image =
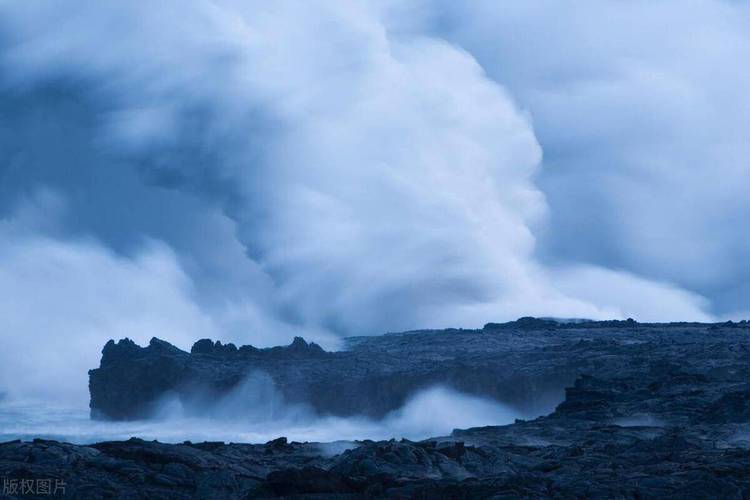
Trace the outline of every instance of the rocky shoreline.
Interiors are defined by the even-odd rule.
[[[508,425],[456,430],[449,435],[420,441],[360,441],[333,445],[288,442],[283,437],[265,444],[197,443],[167,444],[136,439],[83,446],[42,440],[0,444],[0,478],[56,478],[64,481],[69,498],[521,498],[747,498],[750,494],[750,327],[747,323],[643,325],[632,322],[564,323],[527,319],[474,331],[460,330],[418,332],[352,339],[345,353],[329,353],[299,340],[285,348],[252,351],[203,341],[188,354],[158,340],[144,349],[126,341],[106,346],[100,369],[92,371],[92,409],[109,411],[95,391],[114,383],[115,367],[119,367],[121,383],[137,381],[165,362],[158,385],[176,381],[169,389],[177,393],[190,385],[174,373],[212,375],[210,390],[228,389],[242,366],[264,367],[286,398],[295,395],[294,382],[307,381],[303,388],[313,388],[337,369],[358,383],[364,377],[352,362],[370,355],[369,373],[381,378],[385,373],[405,379],[401,386],[379,395],[378,404],[367,408],[377,415],[406,388],[437,381],[448,383],[458,374],[479,372],[459,389],[492,398],[515,393],[497,388],[515,376],[523,391],[538,390],[532,397],[516,400],[531,407],[548,390],[554,390],[554,377],[565,387],[563,400],[549,414]],[[314,389],[306,401],[316,407],[345,412],[351,409],[330,399],[312,400]],[[441,366],[448,377],[438,381],[441,370],[430,370],[431,365]],[[349,381],[342,381],[336,390],[347,391]],[[469,359],[477,362],[464,372]]]

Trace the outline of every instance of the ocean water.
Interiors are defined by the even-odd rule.
[[[88,408],[51,406],[40,402],[0,402],[0,441],[41,438],[84,444],[112,440],[124,440],[134,437],[171,443],[211,441],[263,443],[281,436],[295,441],[326,442],[374,439],[406,438],[415,440],[448,435],[453,429],[513,423],[514,419],[528,417],[500,403],[459,393],[442,387],[435,387],[417,394],[401,408],[378,420],[361,417],[340,417],[316,415],[307,408],[299,406],[275,406],[274,411],[244,412],[242,407],[223,408],[221,412],[201,417],[186,417],[180,409],[167,405],[159,417],[148,420],[117,422],[90,420]]]

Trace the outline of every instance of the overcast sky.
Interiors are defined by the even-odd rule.
[[[0,330],[0,390],[19,371],[43,363],[50,368],[28,383],[32,391],[85,394],[85,369],[96,365],[104,341],[127,336],[143,343],[155,335],[187,348],[198,338],[209,337],[264,346],[287,342],[299,334],[334,348],[337,337],[423,327],[476,326],[524,315],[705,321],[747,317],[750,267],[746,222],[750,216],[750,9],[742,2],[675,0],[649,1],[317,1],[295,2],[179,0],[126,2],[10,2],[0,4]]]

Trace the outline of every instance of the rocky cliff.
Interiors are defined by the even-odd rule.
[[[204,340],[195,343],[190,354],[154,337],[146,348],[127,339],[106,343],[99,368],[90,371],[91,411],[94,418],[125,419],[148,417],[165,395],[178,398],[189,409],[195,401],[209,400],[233,390],[251,374],[264,374],[288,403],[305,403],[323,414],[381,416],[399,407],[418,390],[437,385],[498,400],[529,416],[550,412],[579,375],[587,375],[616,384],[617,380],[662,370],[666,374],[649,391],[667,390],[662,385],[674,383],[675,374],[685,373],[693,383],[743,384],[747,379],[750,324],[743,323],[709,324],[640,324],[630,321],[568,323],[527,318],[505,324],[489,324],[480,330],[419,331],[346,339],[346,350],[328,352],[297,337],[290,346],[260,349]]]

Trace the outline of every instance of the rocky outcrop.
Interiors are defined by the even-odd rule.
[[[90,371],[91,411],[94,418],[131,419],[149,416],[162,397],[177,397],[190,408],[190,401],[215,399],[237,387],[252,374],[264,373],[287,402],[308,404],[320,413],[344,416],[359,415],[379,417],[402,406],[413,393],[434,385],[444,385],[463,392],[495,399],[516,408],[522,414],[534,416],[550,412],[579,374],[598,377],[614,387],[620,378],[661,370],[667,373],[646,391],[669,390],[670,384],[697,383],[706,378],[715,386],[745,383],[747,373],[748,324],[744,322],[712,325],[689,323],[667,324],[639,324],[633,321],[564,322],[548,319],[523,318],[510,323],[489,324],[480,330],[419,331],[346,339],[344,351],[328,352],[297,337],[290,346],[265,349],[199,340],[188,353],[155,338],[144,348],[127,339],[105,345],[100,367]],[[740,405],[731,413],[742,415],[742,387],[736,387],[733,396],[726,394],[727,404]],[[711,410],[720,418],[722,408]],[[582,399],[595,397],[581,393]]]

